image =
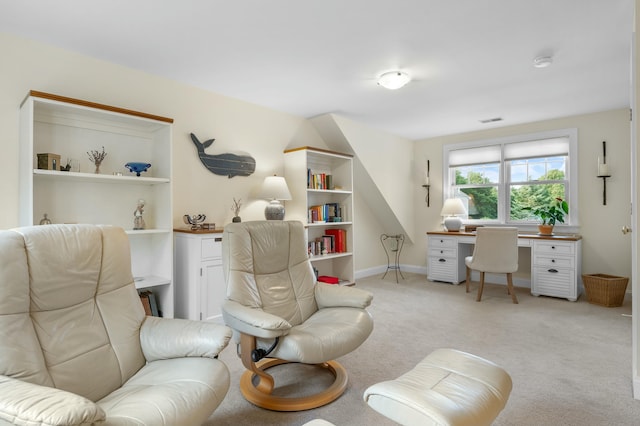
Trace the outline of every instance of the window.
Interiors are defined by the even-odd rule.
[[[570,167],[572,157],[577,159],[577,129],[565,129],[556,131],[461,144],[445,145],[444,150],[444,194],[445,198],[460,197],[467,208],[469,222],[520,225],[537,223],[537,219],[523,207],[534,207],[550,203],[555,197],[567,200],[571,206],[577,206],[577,169]],[[570,213],[565,222],[570,225],[577,225],[577,213],[575,208],[570,208]]]

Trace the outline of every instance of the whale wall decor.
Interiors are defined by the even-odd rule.
[[[228,176],[230,178],[237,176],[249,176],[254,173],[256,163],[253,157],[246,155],[238,155],[230,153],[225,153],[216,155],[206,154],[205,150],[213,143],[215,139],[209,139],[202,143],[198,139],[192,132],[190,135],[193,142],[197,149],[199,158],[203,165],[211,172],[218,175]]]

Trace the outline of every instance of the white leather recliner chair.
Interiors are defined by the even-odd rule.
[[[246,370],[241,379],[240,389],[246,399],[258,406],[277,411],[294,411],[310,409],[329,403],[339,397],[345,390],[347,383],[347,371],[334,359],[352,352],[365,341],[373,330],[373,321],[366,309],[372,299],[372,293],[356,288],[317,283],[308,255],[304,228],[301,222],[272,220],[230,224],[225,226],[223,240],[223,265],[227,288],[227,299],[223,305],[223,320],[239,335],[240,355]],[[285,397],[271,395],[275,387],[274,379],[266,370],[271,367],[290,362],[320,365],[336,376],[333,385],[320,393],[304,397]]]
[[[129,241],[122,228],[90,225],[48,225],[0,231],[0,424],[37,425],[201,425],[221,403],[229,387],[229,370],[216,356],[227,345],[232,333],[228,327],[216,324],[175,319],[146,317],[131,274]]]

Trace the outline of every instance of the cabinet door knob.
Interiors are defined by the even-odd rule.
[[[442,262],[446,262],[446,259],[441,258],[437,261]]]
[[[553,273],[557,273],[558,271],[558,270],[551,268],[553,269],[549,269],[548,272]]]
[[[442,253],[440,254],[443,254],[443,250],[439,251]]]
[[[552,259],[551,262],[554,263],[555,263],[555,259]]]
[[[557,247],[553,246],[550,248],[554,249]]]
[[[443,243],[443,240],[441,238],[440,242]]]

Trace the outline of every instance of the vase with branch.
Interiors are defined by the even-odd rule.
[[[107,155],[103,146],[101,152],[96,150],[92,150],[87,152],[90,161],[94,164],[96,168],[94,173],[99,174],[100,172],[100,166],[102,162]]]
[[[234,213],[234,217],[232,218],[232,222],[241,222],[241,217],[240,219],[239,213],[242,203],[241,204],[241,199],[235,200],[237,199],[233,198],[233,204],[231,208],[231,209]]]

